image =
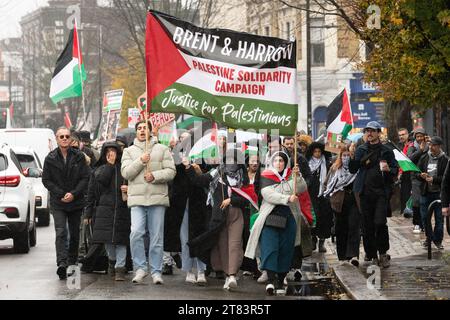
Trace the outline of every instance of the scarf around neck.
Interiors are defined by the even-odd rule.
[[[318,197],[320,197],[323,193],[323,186],[326,179],[326,175],[327,173],[325,156],[323,154],[320,159],[313,157],[309,160],[309,166],[312,174],[318,170],[320,170],[320,175],[319,177],[320,185]]]
[[[326,186],[326,190],[324,191],[323,195],[329,197],[333,196],[334,192],[341,191],[355,180],[357,174],[351,174],[349,171],[348,167],[343,166],[337,170],[333,173],[332,172],[331,176],[328,181]]]

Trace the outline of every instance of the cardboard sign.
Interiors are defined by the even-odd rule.
[[[128,128],[134,128],[136,124],[139,120],[140,116],[140,110],[137,108],[129,108],[128,111]]]
[[[175,120],[175,114],[171,113],[150,113],[150,115],[149,120],[153,128],[157,127],[160,128],[166,124],[167,124],[172,121]]]
[[[325,151],[331,152],[332,153],[339,154],[340,150],[346,144],[343,142],[342,135],[340,134],[336,134],[331,132],[327,132],[327,141],[325,145]]]
[[[119,89],[117,90],[113,90],[104,92],[103,103],[103,111],[109,112],[110,111],[114,111],[121,110],[124,93],[124,89]]]

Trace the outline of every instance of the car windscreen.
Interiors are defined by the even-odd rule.
[[[22,168],[38,168],[38,166],[33,156],[32,155],[24,154],[17,154],[16,152],[16,155],[20,163]]]
[[[7,162],[6,157],[2,154],[0,154],[0,171],[2,171],[6,170],[8,166],[7,167]]]

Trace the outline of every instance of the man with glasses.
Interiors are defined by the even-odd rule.
[[[43,184],[50,191],[50,200],[55,227],[56,237],[55,241],[57,261],[57,274],[61,280],[66,279],[67,275],[67,266],[77,264],[79,241],[79,233],[82,211],[85,205],[85,192],[87,189],[90,172],[83,153],[74,148],[70,147],[71,141],[71,137],[70,130],[65,127],[59,127],[56,133],[57,148],[49,153],[45,159],[44,164],[42,180]],[[66,225],[68,225],[70,235],[69,246],[67,250],[66,244],[68,235]]]
[[[367,142],[356,149],[349,164],[349,171],[352,173],[357,173],[354,183],[354,192],[360,193],[360,199],[361,211],[363,219],[363,237],[367,258],[372,260],[373,264],[378,264],[385,269],[390,266],[390,258],[387,252],[389,249],[389,238],[387,222],[387,214],[388,202],[394,179],[397,175],[398,171],[398,165],[395,159],[393,151],[380,142],[381,125],[375,121],[370,121],[364,129],[367,134]]]

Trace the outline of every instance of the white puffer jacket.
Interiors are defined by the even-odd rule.
[[[134,144],[123,151],[121,170],[122,175],[128,182],[128,207],[139,206],[149,206],[158,205],[169,207],[168,182],[174,179],[176,172],[174,161],[169,148],[161,144],[156,143],[156,139],[152,139],[149,144],[148,148],[150,155],[149,169],[155,178],[151,183],[145,182],[144,175],[146,166],[141,162],[140,158],[145,149],[145,142],[141,142],[135,138]]]

